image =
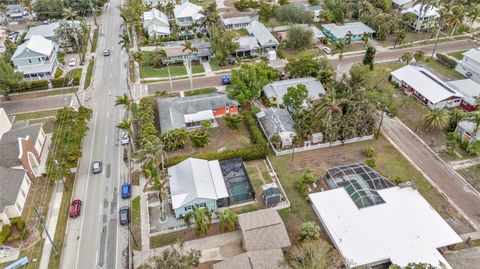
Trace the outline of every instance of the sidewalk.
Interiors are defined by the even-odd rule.
[[[45,225],[52,240],[55,238],[55,233],[56,229],[62,200],[63,192],[63,184],[59,181],[55,181],[55,187],[54,194],[50,203],[49,210],[47,218]],[[48,266],[52,250],[52,246],[45,233],[42,235],[45,239],[43,247],[42,254],[39,267],[41,269],[48,269]]]
[[[205,76],[214,76],[215,74],[212,70],[210,63],[207,61],[202,61],[201,64],[203,65],[205,72]]]
[[[147,204],[148,194],[143,191],[147,183],[147,182],[143,174],[141,174],[140,177],[139,187],[140,191],[140,204],[141,234],[141,243],[142,241],[141,251],[135,251],[133,259],[134,268],[136,268],[147,262],[150,257],[152,253],[150,249],[150,243],[149,230],[150,232],[149,223],[148,208]]]

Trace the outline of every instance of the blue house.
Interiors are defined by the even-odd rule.
[[[351,31],[352,37],[351,41],[358,41],[362,40],[363,33],[368,33],[372,36],[375,36],[375,31],[363,23],[361,22],[352,22],[350,23],[346,23],[342,25],[332,24],[326,24],[322,25],[322,30],[325,35],[332,41],[337,42],[342,39],[344,39],[347,34]]]
[[[181,218],[186,213],[196,208],[207,208],[212,212],[216,212],[219,207],[229,206],[229,196],[220,165],[218,160],[210,161],[194,158],[190,158],[174,166],[168,168],[170,193],[171,193],[171,204],[177,218]]]

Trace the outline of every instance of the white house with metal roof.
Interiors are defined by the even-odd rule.
[[[222,18],[222,23],[226,29],[244,29],[255,19],[249,16],[240,16],[238,17]]]
[[[21,169],[16,169],[0,166],[0,227],[4,224],[10,224],[10,219],[17,217],[20,217],[23,211],[30,188],[31,182],[25,171]]]
[[[161,37],[170,36],[170,26],[168,18],[166,15],[155,8],[152,9],[143,13],[143,27],[145,31],[147,31],[149,38]]]
[[[54,42],[38,35],[34,35],[29,40],[18,46],[12,57],[13,62],[17,71],[23,73],[25,79],[33,80],[44,79],[50,79],[54,77],[54,74],[58,66],[57,57],[58,45]]]
[[[403,91],[408,94],[412,94],[431,109],[436,108],[451,108],[460,106],[463,95],[454,90],[454,89],[435,75],[422,67],[410,65],[407,65],[392,72],[391,73],[391,81],[401,87]]]
[[[463,53],[463,58],[457,65],[455,69],[457,71],[466,77],[471,79],[476,82],[480,84],[480,48],[476,48],[466,51],[468,52]]]
[[[255,37],[259,45],[263,48],[268,48],[275,49],[279,44],[278,40],[277,40],[263,24],[257,21],[252,21],[246,28],[250,35]]]
[[[188,158],[182,162],[169,168],[168,169],[171,204],[177,218],[181,217],[186,213],[196,208],[207,208],[212,212],[216,212],[220,204],[225,204],[220,200],[229,198],[229,196],[223,176],[218,160],[210,161],[193,158]]]
[[[308,96],[311,100],[315,100],[320,98],[320,96],[325,94],[325,90],[321,82],[316,79],[312,77],[306,77],[304,78],[300,78],[284,80],[276,81],[266,85],[262,88],[262,92],[269,100],[272,104],[276,104],[278,106],[283,104],[283,96],[288,92],[288,88],[297,86],[301,84],[305,85],[308,91]]]
[[[340,25],[334,23],[330,24],[323,24],[322,29],[324,34],[333,41],[336,42],[342,39],[344,39],[349,32],[352,34],[351,39],[353,41],[358,41],[362,40],[363,34],[367,33],[374,36],[376,32],[368,26],[361,22],[351,22]]]
[[[202,20],[204,16],[199,12],[203,10],[203,7],[194,4],[188,1],[186,1],[186,2],[180,5],[175,7],[173,11],[175,19],[177,23],[180,27],[188,27],[192,26],[193,22],[197,22],[198,23]]]
[[[257,52],[260,47],[258,43],[256,38],[252,36],[242,36],[238,38],[237,37],[236,41],[239,45],[238,49],[234,52],[236,57],[241,57],[256,56]]]
[[[361,207],[352,200],[360,195],[356,193],[347,191],[355,185],[349,184],[345,186],[308,195],[321,224],[340,253],[347,268],[370,268],[377,265],[387,265],[391,263],[404,267],[411,262],[432,264],[436,268],[452,268],[438,249],[462,242],[461,238],[422,196],[418,191],[408,187],[391,187],[380,189],[376,191],[381,201],[377,203],[372,203],[365,207]]]
[[[448,85],[462,95],[462,101],[460,105],[462,108],[468,111],[472,111],[477,110],[478,107],[477,100],[480,96],[480,84],[479,84],[471,79],[466,79],[462,80],[459,80],[446,82],[447,86]]]
[[[436,7],[432,6],[427,8],[426,5],[422,10],[421,7],[421,3],[402,11],[402,13],[414,13],[416,16],[416,21],[412,24],[410,26],[417,31],[424,30],[434,27],[436,23],[437,18],[440,16],[439,13],[439,9]]]

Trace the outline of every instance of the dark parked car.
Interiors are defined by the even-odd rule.
[[[123,199],[127,199],[131,197],[131,185],[128,183],[124,183],[121,188],[121,196]]]
[[[103,168],[102,167],[102,161],[98,160],[96,161],[94,161],[92,165],[92,170],[94,174],[101,173]]]
[[[81,200],[77,199],[75,200],[73,200],[69,209],[69,216],[73,218],[75,218],[79,216],[80,215],[82,203]]]
[[[123,225],[127,225],[130,221],[130,215],[129,208],[128,206],[124,206],[120,208],[119,212],[119,216],[120,224]]]

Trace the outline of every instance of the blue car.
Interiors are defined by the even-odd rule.
[[[131,185],[128,183],[124,183],[121,188],[121,195],[122,199],[127,199],[131,197]]]
[[[224,85],[231,84],[231,75],[225,75],[221,77],[221,85]]]

